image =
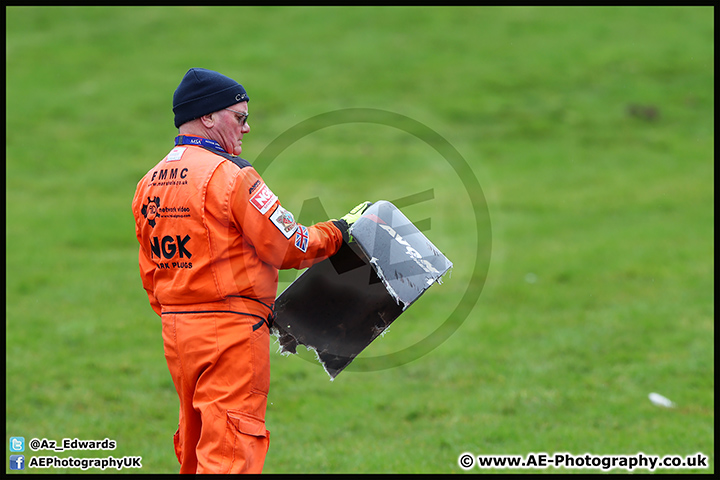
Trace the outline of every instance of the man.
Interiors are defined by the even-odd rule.
[[[269,433],[265,427],[265,415],[270,378],[269,335],[280,269],[308,267],[336,253],[343,241],[348,241],[348,228],[369,205],[367,201],[342,218],[306,227],[298,223],[248,161],[240,158],[243,136],[250,132],[248,105],[249,97],[241,84],[217,72],[193,67],[185,75],[173,95],[175,126],[180,130],[173,149],[139,181],[132,204],[139,247],[139,263],[142,282],[154,311],[161,316],[165,356],[180,401],[179,426],[174,438],[175,452],[181,465],[179,473],[261,473],[269,443]]]

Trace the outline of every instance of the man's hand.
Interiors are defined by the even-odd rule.
[[[362,215],[373,202],[365,201],[355,207],[347,214],[340,219],[344,220],[348,225],[348,227],[352,226]]]
[[[352,238],[349,234],[349,229],[362,215],[373,202],[365,201],[356,206],[347,214],[339,220],[335,220],[334,222],[342,232],[344,240],[348,242],[352,241]]]

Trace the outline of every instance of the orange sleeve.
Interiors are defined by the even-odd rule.
[[[157,265],[149,259],[147,257],[142,248],[140,248],[139,255],[139,260],[140,272],[143,286],[147,293],[151,306],[156,313],[161,316],[161,308],[160,303],[154,295],[154,287],[153,276]]]
[[[278,269],[305,268],[321,261],[336,253],[343,241],[343,235],[340,229],[330,221],[320,223],[307,227],[297,223],[293,214],[282,206],[277,197],[264,182],[253,168],[245,168],[239,176],[231,198],[231,216],[237,228],[243,233],[243,237],[254,247],[259,258],[264,262]]]
[[[160,303],[154,294],[154,273],[157,266],[148,256],[142,245],[143,245],[138,219],[136,217],[136,236],[140,245],[138,256],[140,273],[143,286],[147,293],[152,309],[159,315],[161,315],[161,308]],[[139,198],[138,194],[139,190],[139,186],[135,194],[132,207],[134,212],[139,212]]]

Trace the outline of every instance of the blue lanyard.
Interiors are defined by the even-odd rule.
[[[223,153],[227,153],[218,142],[208,139],[200,137],[179,135],[175,139],[175,145],[193,145],[200,146],[206,148],[215,150]]]

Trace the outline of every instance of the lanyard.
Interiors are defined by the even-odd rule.
[[[195,145],[214,150],[224,153],[227,153],[218,142],[208,139],[200,137],[192,136],[178,135],[175,139],[175,145]]]

